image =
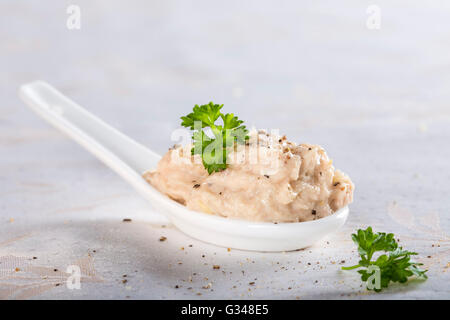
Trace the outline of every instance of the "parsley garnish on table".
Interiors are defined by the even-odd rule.
[[[235,143],[242,144],[249,138],[247,135],[248,131],[244,125],[242,125],[243,121],[238,119],[234,114],[230,113],[225,114],[221,113],[222,105],[215,104],[212,102],[201,106],[195,105],[192,112],[186,116],[181,117],[182,121],[182,126],[189,128],[193,131],[193,143],[192,154],[197,154],[201,155],[203,164],[209,174],[227,169],[227,155]],[[221,118],[223,124],[218,124],[215,122]],[[204,129],[208,128],[211,134],[207,134]]]
[[[371,265],[379,268],[380,272],[380,288],[374,288],[378,293],[383,288],[387,288],[390,282],[406,283],[409,277],[414,276],[421,279],[427,279],[426,271],[417,267],[423,264],[411,261],[411,256],[417,253],[402,249],[394,238],[394,234],[390,233],[389,234],[378,232],[374,234],[370,226],[365,230],[359,229],[356,234],[352,234],[352,240],[358,247],[358,251],[361,259],[357,265],[346,267],[342,267],[343,270],[350,270],[358,268],[364,268],[358,271],[361,275],[361,280],[365,282],[372,276],[373,272],[369,272],[368,269]],[[383,252],[375,260],[373,256],[376,252]]]

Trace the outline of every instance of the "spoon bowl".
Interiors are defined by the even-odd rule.
[[[347,206],[327,217],[312,221],[292,223],[282,223],[254,222],[227,218],[200,212],[192,211],[161,193],[143,179],[142,174],[146,171],[154,169],[161,157],[156,153],[150,150],[113,128],[72,101],[46,82],[36,81],[21,86],[19,92],[21,99],[34,111],[45,120],[80,144],[102,161],[129,183],[159,211],[167,216],[174,225],[180,230],[191,237],[220,246],[244,250],[261,251],[287,251],[305,248],[331,233],[335,231],[344,224],[348,216],[349,210]]]

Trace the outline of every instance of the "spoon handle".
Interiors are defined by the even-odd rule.
[[[160,156],[136,142],[117,130],[107,124],[81,107],[47,83],[42,81],[36,81],[21,86],[19,90],[19,94],[22,100],[34,111],[45,120],[80,144],[112,169],[139,190],[147,186],[141,176],[144,171],[155,167],[160,158]]]

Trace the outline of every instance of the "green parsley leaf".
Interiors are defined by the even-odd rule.
[[[201,154],[203,165],[209,174],[227,169],[227,157],[230,150],[236,143],[240,144],[244,144],[249,137],[247,135],[248,131],[244,125],[242,125],[243,121],[238,119],[233,113],[225,114],[221,113],[222,105],[215,104],[211,102],[207,105],[194,105],[193,112],[185,116],[181,117],[182,122],[181,125],[194,131],[192,136],[193,142],[192,154]],[[216,124],[216,121],[221,118],[223,124]],[[210,133],[209,136],[203,129],[208,128]]]
[[[202,106],[194,105],[193,112],[181,118],[183,121],[181,126],[188,127],[192,130],[194,130],[194,121],[200,121],[202,125],[202,128],[214,126],[215,121],[218,119],[221,114],[220,109],[224,106],[222,105],[213,104],[211,101],[208,105],[200,105]]]
[[[374,272],[368,268],[378,267],[380,276],[380,287],[373,289],[378,292],[383,288],[387,288],[390,282],[406,283],[409,277],[414,276],[421,279],[427,279],[426,271],[419,268],[422,264],[411,261],[411,256],[418,253],[404,250],[399,246],[392,233],[387,234],[379,232],[374,234],[370,226],[366,230],[359,229],[352,237],[353,242],[358,246],[358,252],[361,258],[357,265],[348,267],[342,267],[343,270],[350,270],[358,268],[367,268],[358,271],[361,275],[361,280],[366,282]],[[377,259],[373,260],[373,255],[377,252],[384,252]]]

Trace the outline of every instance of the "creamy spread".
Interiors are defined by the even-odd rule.
[[[227,158],[228,169],[209,175],[202,163],[201,156],[191,154],[192,145],[175,146],[168,151],[159,162],[156,170],[145,172],[143,177],[159,191],[193,210],[230,218],[269,222],[300,222],[318,219],[332,214],[352,201],[354,186],[349,177],[342,172],[334,168],[324,149],[317,145],[303,144],[298,145],[287,140],[285,136],[281,137],[275,134],[270,134],[262,130],[253,130],[247,143],[243,145],[236,145]]]

